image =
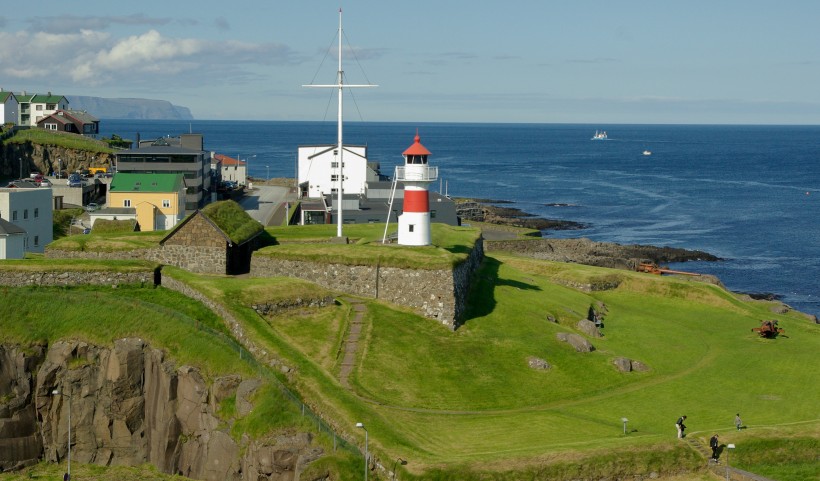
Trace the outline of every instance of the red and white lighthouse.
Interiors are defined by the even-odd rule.
[[[404,184],[404,199],[403,212],[398,219],[398,244],[403,245],[423,246],[431,244],[431,235],[430,228],[431,218],[429,204],[428,185],[437,180],[437,167],[431,167],[427,164],[430,153],[420,142],[420,137],[417,131],[412,145],[402,153],[406,163],[401,167],[397,167],[396,179]]]

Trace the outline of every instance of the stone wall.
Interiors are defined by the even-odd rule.
[[[226,245],[226,239],[206,218],[201,212],[194,215],[168,239],[164,243],[165,246],[173,245],[186,246],[190,246],[221,247],[224,253]]]
[[[115,260],[145,260],[178,267],[197,273],[225,274],[227,266],[227,256],[224,242],[222,248],[212,247],[203,247],[176,245],[169,245],[146,249],[140,249],[117,251],[86,251],[62,250],[46,247],[45,258],[64,259],[92,259]]]
[[[145,268],[147,269],[134,272],[90,271],[39,271],[35,272],[11,270],[0,270],[0,285],[17,287],[30,286],[62,286],[85,285],[107,285],[114,286],[122,284],[147,284],[154,285],[156,270]]]
[[[406,269],[390,267],[348,265],[277,259],[255,253],[251,261],[251,277],[296,277],[314,283],[335,291],[365,297],[380,299],[396,304],[413,308],[426,317],[435,319],[453,329],[457,328],[463,318],[471,280],[483,257],[482,243],[480,239],[465,261],[452,269],[429,270],[419,269]]]
[[[199,301],[213,312],[218,315],[229,329],[236,340],[256,358],[267,365],[277,367],[284,373],[290,373],[291,369],[287,366],[282,364],[281,360],[273,356],[265,350],[260,348],[247,336],[241,323],[235,318],[231,312],[222,305],[212,300],[186,284],[177,280],[170,276],[166,275],[162,277],[162,286],[180,293],[192,299]]]

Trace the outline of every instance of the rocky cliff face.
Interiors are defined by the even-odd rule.
[[[151,348],[142,339],[120,339],[110,349],[75,341],[61,341],[48,346],[40,345],[27,348],[0,345],[0,470],[15,469],[41,461],[61,462],[67,455],[68,426],[70,417],[73,462],[105,465],[135,465],[150,462],[164,472],[205,480],[243,480],[297,481],[302,468],[323,454],[312,442],[311,434],[303,433],[272,439],[236,442],[229,434],[228,422],[216,416],[220,402],[235,395],[238,404],[251,408],[251,396],[261,384],[258,380],[243,380],[238,376],[228,376],[216,379],[209,385],[198,370],[189,366],[177,367],[165,358],[162,351]]]
[[[110,167],[113,163],[114,154],[112,154],[75,150],[51,145],[3,143],[0,147],[0,177],[20,177],[21,163],[23,177],[27,177],[30,172],[39,172],[48,174],[53,171],[57,171],[60,167],[66,172],[73,172],[81,168],[86,168],[94,166],[101,167]]]
[[[106,98],[69,95],[67,97],[73,110],[84,110],[101,119],[155,119],[188,120],[194,119],[188,107],[176,106],[165,100],[160,100],[133,98]]]

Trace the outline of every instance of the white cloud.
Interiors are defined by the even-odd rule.
[[[271,43],[258,44],[228,40],[220,42],[203,39],[168,37],[153,29],[143,33],[122,38],[116,38],[108,33],[97,30],[84,29],[73,33],[29,33],[24,31],[13,33],[0,32],[0,71],[0,76],[28,81],[48,76],[51,80],[86,87],[113,85],[124,87],[174,80],[176,84],[181,86],[250,78],[256,67],[268,65],[285,65],[298,63],[301,59],[286,45]],[[218,72],[220,75],[207,75],[206,72]]]

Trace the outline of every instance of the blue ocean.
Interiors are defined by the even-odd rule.
[[[432,153],[430,163],[440,168],[441,184],[433,187],[452,196],[488,198],[512,202],[511,206],[545,218],[577,221],[588,226],[584,230],[544,232],[551,237],[584,237],[598,241],[678,247],[707,251],[725,260],[718,262],[691,262],[671,268],[717,275],[730,290],[752,293],[772,293],[797,310],[820,315],[820,126],[633,125],[396,123],[346,122],[343,142],[368,146],[369,160],[380,162],[382,172],[389,175],[402,160],[401,153],[412,144],[417,129],[423,143]],[[336,143],[336,122],[103,120],[101,126],[102,135],[116,134],[129,139],[148,139],[191,132],[204,134],[206,149],[248,161],[253,177],[294,177],[297,145]],[[596,130],[607,130],[608,140],[590,140]]]

